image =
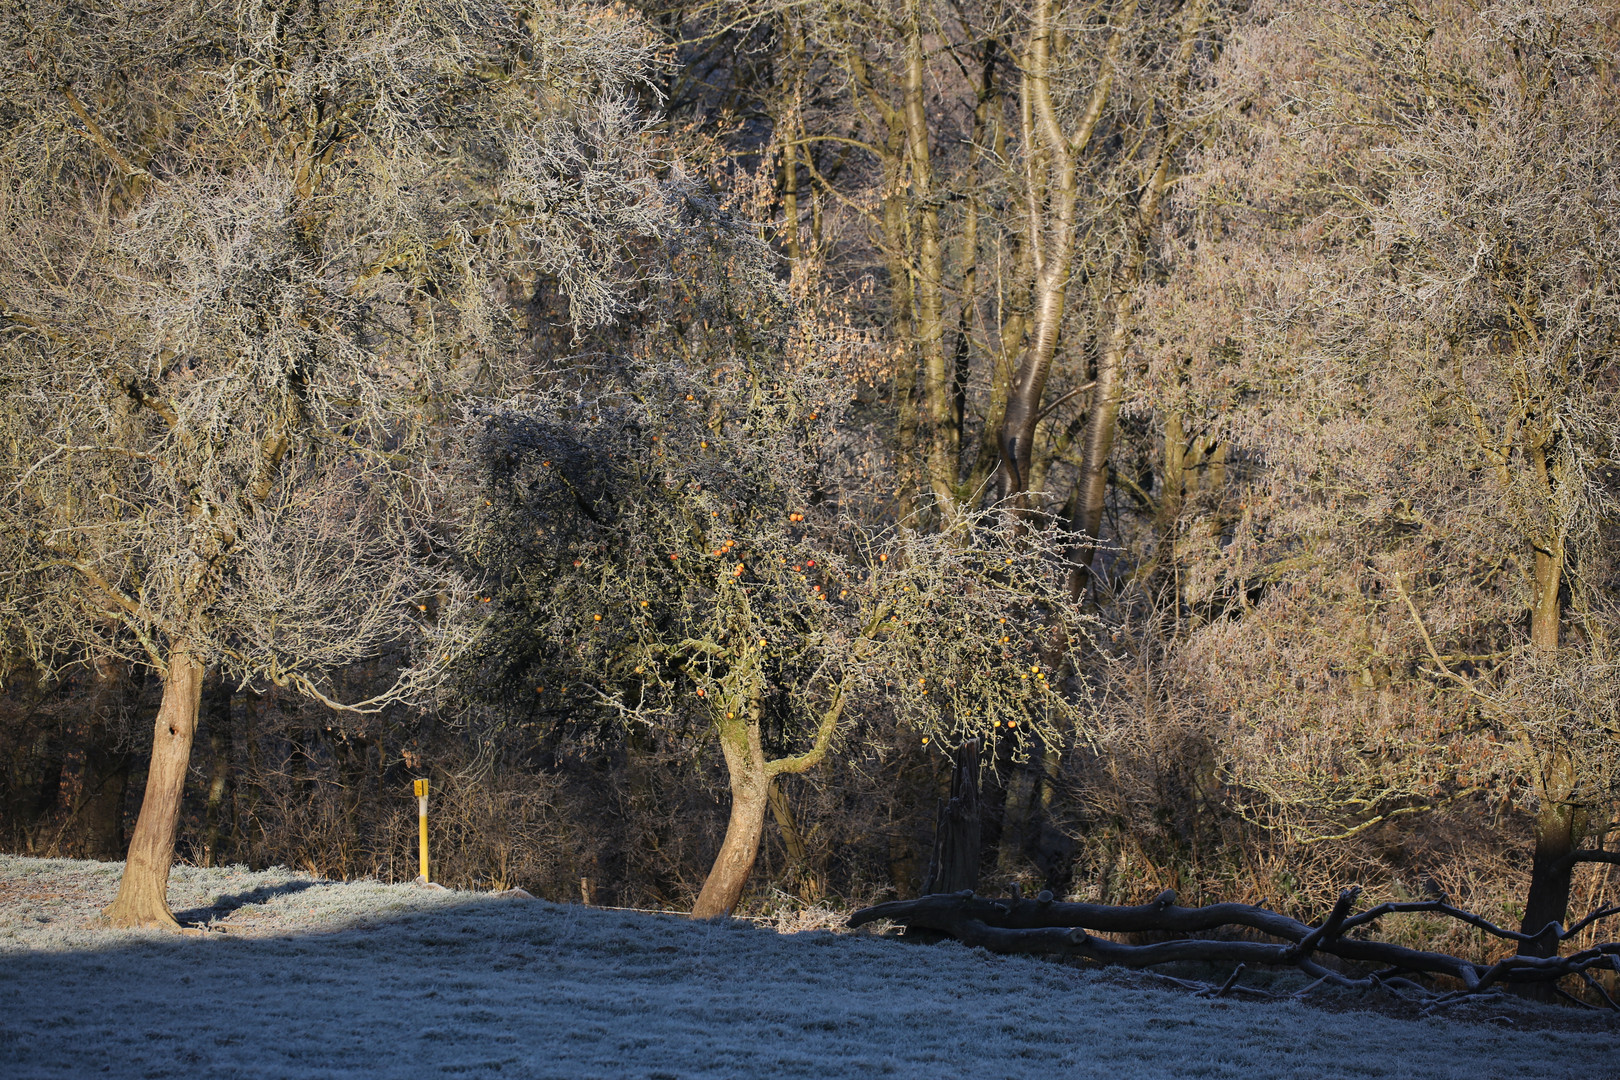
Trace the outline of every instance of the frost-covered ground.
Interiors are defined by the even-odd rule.
[[[745,922],[717,923],[369,882],[333,883],[286,871],[174,869],[170,896],[180,918],[209,928],[185,937],[97,928],[94,913],[114,895],[120,865],[0,856],[0,1077],[394,1077],[473,1076],[587,1078],[733,1077],[1104,1078],[1212,1077],[1251,1080],[1362,1078],[1620,1078],[1620,1024],[1561,1022],[1568,1014],[1516,1009],[1511,1020],[1404,1019],[1351,1009],[1198,998],[1141,976],[1091,972],[948,945],[923,947],[871,936],[815,932],[783,934]]]

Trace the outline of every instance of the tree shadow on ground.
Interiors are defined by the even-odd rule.
[[[173,912],[176,919],[182,926],[206,924],[228,915],[242,907],[262,903],[275,897],[295,894],[313,888],[343,884],[339,882],[313,881],[295,881],[261,886],[241,892],[221,896],[210,906],[196,907]]]

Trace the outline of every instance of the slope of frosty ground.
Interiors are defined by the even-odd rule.
[[[1409,1019],[1288,1004],[1214,1000],[1024,958],[1002,958],[951,944],[926,948],[878,937],[820,932],[781,934],[744,922],[717,923],[369,882],[332,883],[289,872],[175,868],[170,897],[182,919],[212,928],[186,937],[98,928],[93,915],[114,894],[120,865],[0,856],[0,1077],[366,1077],[705,1078],[733,1077],[1108,1078],[1204,1077],[1255,1080],[1362,1078],[1620,1078],[1620,1026],[1534,1030],[1536,1015],[1520,1013],[1516,1025]]]

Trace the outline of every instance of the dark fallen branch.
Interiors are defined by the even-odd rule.
[[[1620,913],[1620,908],[1603,908],[1566,930],[1554,922],[1534,936],[1500,928],[1481,917],[1440,901],[1381,904],[1357,916],[1349,915],[1360,890],[1343,890],[1328,916],[1315,927],[1259,906],[1225,903],[1193,908],[1177,906],[1175,892],[1167,891],[1146,905],[1120,906],[1056,902],[1048,891],[1035,898],[988,899],[966,891],[887,903],[855,911],[848,922],[851,928],[880,920],[942,932],[962,942],[998,953],[1082,957],[1099,963],[1141,968],[1182,961],[1298,968],[1315,979],[1349,987],[1381,987],[1399,996],[1401,988],[1431,994],[1407,975],[1444,976],[1461,982],[1463,990],[1436,998],[1435,1006],[1475,997],[1503,985],[1547,983],[1596,969],[1620,970],[1620,942],[1605,943],[1566,956],[1536,957],[1511,955],[1493,964],[1480,964],[1458,957],[1350,935],[1390,913],[1427,912],[1446,915],[1510,941],[1531,941],[1553,932],[1562,941],[1598,919]],[[1122,943],[1095,936],[1099,933],[1160,932],[1194,934],[1244,927],[1276,942],[1189,937],[1140,945]],[[1385,969],[1362,979],[1351,978],[1315,962],[1314,953]]]

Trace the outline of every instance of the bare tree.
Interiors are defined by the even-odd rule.
[[[1235,485],[1186,507],[1180,483],[1162,520],[1202,516],[1200,529],[1159,534],[1157,560],[1174,573],[1174,604],[1191,626],[1176,663],[1233,725],[1219,740],[1241,812],[1312,844],[1337,841],[1487,794],[1525,806],[1534,840],[1520,950],[1548,956],[1567,912],[1572,869],[1582,861],[1615,861],[1601,846],[1615,786],[1614,566],[1617,424],[1615,243],[1614,31],[1588,6],[1524,1],[1469,9],[1440,2],[1387,8],[1255,5],[1228,52],[1216,94],[1231,108],[1224,132],[1198,155],[1156,298],[1152,401],[1167,414],[1165,460],[1188,462],[1181,421],[1190,416],[1235,450]]]
[[[620,14],[475,4],[64,4],[43,0],[8,10],[0,80],[5,188],[0,195],[0,344],[4,359],[0,528],[6,617],[40,667],[110,655],[155,669],[165,681],[146,790],[112,920],[120,924],[174,926],[164,895],[204,672],[216,664],[234,680],[266,680],[343,709],[373,710],[424,692],[459,650],[465,590],[444,560],[455,513],[443,481],[444,424],[463,395],[504,391],[523,353],[519,304],[543,280],[559,284],[581,325],[610,316],[626,275],[625,240],[657,228],[664,207],[646,161],[648,143],[627,97],[653,56],[645,31]],[[334,700],[330,673],[379,655],[406,663],[396,680],[363,702]]]
[[[1591,809],[1617,792],[1612,740],[1618,724],[1613,597],[1603,585],[1605,530],[1620,514],[1612,468],[1620,453],[1620,234],[1620,130],[1613,111],[1619,43],[1613,26],[1586,5],[1528,0],[1491,6],[1469,21],[1445,7],[1414,11],[1390,43],[1413,60],[1413,79],[1388,105],[1390,185],[1368,215],[1379,255],[1393,273],[1373,291],[1412,363],[1401,366],[1401,388],[1414,396],[1450,460],[1449,490],[1414,503],[1430,527],[1459,545],[1452,567],[1484,558],[1503,566],[1503,588],[1483,588],[1449,573],[1427,590],[1451,619],[1470,611],[1469,637],[1493,637],[1504,658],[1474,676],[1444,663],[1423,629],[1434,678],[1459,686],[1513,736],[1534,805],[1535,850],[1522,930],[1533,935],[1567,917],[1570,879]],[[1516,622],[1529,609],[1525,636],[1482,633],[1481,623]],[[1453,40],[1418,44],[1423,35],[1438,34],[1455,18],[1466,29]],[[1557,941],[1537,939],[1520,951],[1549,956]],[[1402,590],[1415,621],[1424,615]]]
[[[796,244],[804,189],[864,231],[880,254],[888,288],[887,328],[897,338],[893,378],[902,510],[915,487],[943,509],[985,497],[989,474],[1001,465],[1000,495],[1019,498],[1045,483],[1049,465],[1086,472],[1078,521],[1096,526],[1107,485],[1106,466],[1120,403],[1136,293],[1190,124],[1184,101],[1192,75],[1212,53],[1219,4],[1139,4],[1134,1],[1092,8],[1056,5],[839,3],[762,7],[782,28],[788,78],[768,104],[781,127],[775,144],[783,159],[785,231]],[[1095,352],[1097,378],[1086,373]]]

